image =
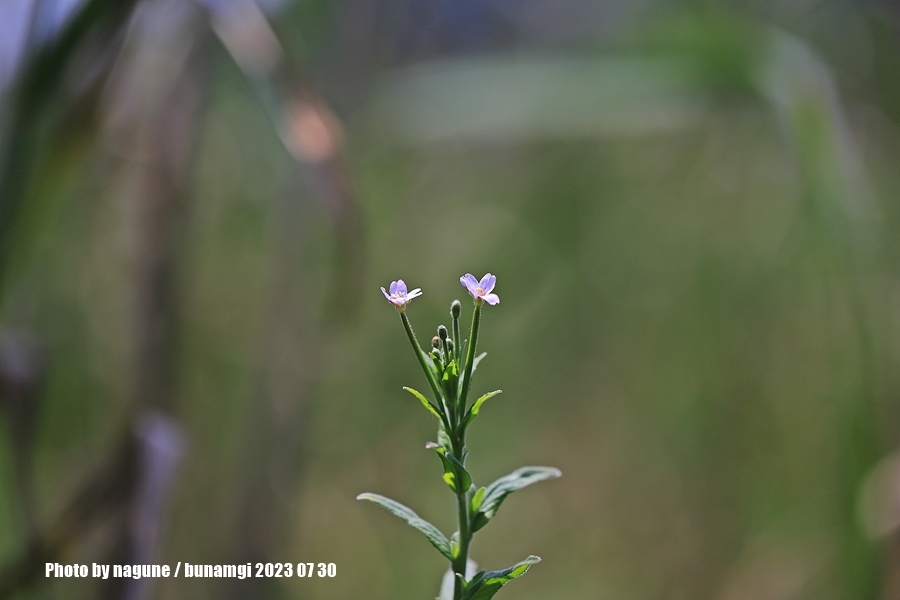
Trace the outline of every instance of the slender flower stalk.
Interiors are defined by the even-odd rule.
[[[465,427],[461,420],[465,417],[469,389],[471,382],[477,341],[480,325],[482,305],[476,297],[470,332],[468,349],[465,361],[465,369],[459,395],[455,400],[458,420],[453,423],[459,434],[459,439],[454,438],[455,446],[454,453],[465,461]],[[461,600],[471,538],[468,515],[468,499],[466,491],[457,490],[458,528],[460,536],[460,544],[459,555],[453,564],[453,570],[456,577],[454,592],[454,600]]]
[[[428,359],[420,346],[407,316],[404,311],[400,311],[400,317],[408,337],[415,353],[430,385],[437,401],[441,405],[445,404],[443,396],[440,391],[433,369],[428,364]]]
[[[469,345],[465,362],[465,369],[463,377],[462,384],[457,402],[464,412],[467,401],[473,371],[477,341],[480,325],[482,305],[476,304],[473,314],[469,341]]]
[[[391,283],[390,292],[381,288],[386,299],[396,308],[413,349],[435,397],[434,403],[413,388],[404,388],[415,396],[430,413],[439,419],[438,443],[429,442],[425,448],[436,450],[444,469],[443,479],[456,497],[458,530],[449,540],[438,529],[398,502],[377,494],[364,493],[357,497],[381,506],[424,534],[436,549],[450,561],[450,568],[444,578],[438,600],[489,600],[507,582],[520,576],[541,559],[533,555],[506,569],[488,572],[480,571],[471,578],[466,578],[471,543],[474,535],[492,519],[503,500],[511,493],[534,483],[561,476],[559,470],[551,467],[523,467],[485,487],[476,488],[465,466],[468,455],[465,439],[467,429],[478,415],[483,402],[498,394],[499,390],[483,395],[470,405],[468,401],[476,359],[476,352],[483,305],[498,305],[499,297],[493,293],[497,278],[489,273],[479,281],[469,274],[459,279],[473,297],[474,307],[468,344],[464,353],[459,324],[461,305],[457,299],[451,305],[451,332],[441,324],[428,356],[419,345],[405,310],[407,303],[422,293],[418,288],[409,293],[402,279]]]

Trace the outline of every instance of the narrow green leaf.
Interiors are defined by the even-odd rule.
[[[438,368],[438,363],[436,363],[429,353],[421,350],[422,356],[426,365],[431,372],[434,377],[437,378],[439,377]]]
[[[442,379],[442,384],[447,398],[455,398],[457,394],[459,376],[457,364],[452,360],[443,372]]]
[[[479,364],[482,360],[487,354],[487,352],[482,352],[481,354],[474,358],[472,372],[474,373],[477,368],[478,368]]]
[[[481,507],[486,490],[486,487],[480,487],[473,496],[471,501],[470,510],[471,514],[476,513],[479,509]]]
[[[446,457],[450,462],[454,464],[461,477],[461,492],[466,492],[472,485],[472,480],[470,475],[460,461],[449,452],[446,452]]]
[[[410,387],[403,387],[403,389],[409,392],[417,398],[418,398],[424,407],[436,417],[441,421],[441,415],[438,407],[431,402],[422,394],[416,390]]]
[[[539,557],[533,555],[520,562],[504,570],[478,573],[468,584],[462,596],[462,600],[489,600],[508,582],[523,575],[533,565],[541,561]]]
[[[477,572],[474,576],[466,581],[464,581],[463,596],[464,597],[467,590],[470,590],[473,595],[477,589],[483,581],[484,577],[487,573],[487,571],[483,569]]]
[[[481,405],[489,399],[503,392],[501,390],[497,390],[483,395],[474,402],[467,413],[464,421],[467,427],[476,418],[480,410]]]
[[[462,405],[467,402],[468,394],[474,374],[481,360],[488,354],[484,352],[472,359],[471,369],[467,378],[465,370],[461,379],[462,383],[458,390],[457,399],[458,403]],[[463,365],[467,368],[469,365]],[[467,397],[463,397],[464,394]]]
[[[432,545],[437,549],[447,558],[452,561],[453,557],[449,541],[437,528],[417,515],[414,511],[398,502],[380,495],[371,493],[363,493],[357,496],[357,500],[367,500],[385,509],[425,535]]]
[[[444,467],[445,471],[442,477],[445,482],[451,490],[455,493],[457,493],[456,478],[456,474],[453,472],[452,467],[445,459],[444,462]],[[443,460],[446,457],[442,457]]]
[[[561,473],[558,469],[551,467],[532,466],[520,468],[508,475],[500,478],[487,486],[482,503],[473,521],[473,532],[482,528],[495,514],[503,500],[511,493],[535,483],[560,477]]]
[[[435,450],[441,459],[444,469],[443,479],[454,493],[466,492],[472,484],[471,477],[465,468],[458,459],[451,454],[444,446],[430,442],[426,444],[426,448]],[[457,488],[457,473],[461,478],[461,483],[459,491]]]
[[[456,380],[458,377],[458,368],[455,361],[451,361],[447,366],[443,373],[443,381]]]

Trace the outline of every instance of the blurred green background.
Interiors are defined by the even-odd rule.
[[[453,496],[440,479],[440,463],[423,445],[435,437],[435,422],[401,386],[426,387],[396,314],[377,288],[399,278],[425,291],[407,310],[421,340],[447,321],[450,300],[466,297],[458,276],[494,272],[502,304],[485,309],[479,346],[488,354],[473,385],[477,394],[502,387],[470,433],[470,472],[480,486],[526,463],[558,466],[564,476],[511,496],[471,549],[482,568],[500,569],[534,552],[545,560],[497,597],[535,599],[695,600],[886,599],[900,596],[900,279],[900,9],[891,2],[836,0],[677,1],[673,0],[338,0],[334,1],[10,0],[0,5],[0,410],[0,598],[433,599],[446,563],[419,534],[354,496],[366,490],[397,498],[449,533],[455,525]],[[46,562],[155,563],[334,562],[337,578],[126,582],[43,578]]]

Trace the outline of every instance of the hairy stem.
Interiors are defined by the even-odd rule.
[[[442,390],[442,382],[438,381],[435,372],[431,369],[414,333],[405,312],[400,312],[401,319],[410,342],[435,396],[442,409],[444,426],[451,440],[452,454],[463,464],[465,460],[465,433],[462,417],[465,413],[473,369],[480,323],[481,303],[476,303],[473,315],[462,383],[458,390],[448,381],[446,389]],[[455,577],[454,586],[454,600],[461,600],[465,578],[469,551],[472,535],[469,519],[469,503],[468,490],[459,489],[456,494],[459,541],[459,549],[456,558],[451,561]],[[458,370],[461,356],[461,344],[458,318],[454,317],[452,325],[455,344],[453,357],[445,342],[443,349],[449,366],[451,358],[456,360]],[[462,471],[457,473],[457,481],[463,481]]]
[[[400,312],[401,320],[420,365],[424,372],[435,396],[438,406],[442,407],[445,414],[447,413],[447,407],[434,373],[427,363],[426,357],[417,340],[408,318],[404,312]]]
[[[461,418],[465,413],[471,379],[480,323],[481,305],[477,303],[473,315],[464,373],[459,395],[456,399],[457,411],[460,418],[453,421],[454,427],[452,434],[454,456],[464,465],[465,455],[465,431]],[[451,564],[455,575],[454,600],[461,600],[467,567],[469,549],[472,533],[470,529],[468,503],[468,490],[457,490],[457,501],[459,541],[459,554]],[[458,321],[454,320],[454,329],[458,332]],[[461,472],[457,480],[462,481]]]
[[[454,600],[461,600],[466,573],[470,543],[473,534],[470,529],[469,514],[468,508],[469,504],[468,491],[457,488],[457,509],[459,540],[459,551],[457,556],[452,562],[452,568],[455,576],[454,591]],[[465,431],[459,426],[452,434],[452,451],[460,463],[464,463],[466,453],[465,446]],[[461,482],[463,479],[461,471],[457,475],[457,481]]]
[[[466,491],[461,491],[457,493],[457,501],[459,532],[459,554],[453,562],[452,567],[455,575],[454,596],[454,600],[461,600],[463,589],[463,581],[465,580],[469,549],[471,538],[468,510],[468,499]]]
[[[475,355],[480,322],[481,311],[482,307],[477,303],[473,315],[469,343],[465,366],[465,371],[462,384],[457,402],[460,407],[459,414],[464,415],[466,410],[467,398],[472,377],[473,365]]]

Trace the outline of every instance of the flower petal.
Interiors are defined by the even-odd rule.
[[[380,288],[383,294],[388,300],[388,301],[392,301],[392,299],[390,295],[385,289],[386,288],[382,287]]]
[[[420,288],[416,288],[408,293],[406,296],[407,301],[422,295],[422,292]]]
[[[490,273],[487,273],[482,279],[479,285],[483,290],[485,294],[490,293],[495,286],[496,282],[496,277]]]
[[[467,274],[459,279],[463,286],[466,287],[470,294],[474,294],[474,290],[478,285],[478,281],[472,274]]]
[[[392,295],[396,293],[397,291],[397,286],[398,282],[396,281],[392,281],[389,287],[389,293]]]
[[[407,291],[407,287],[404,281],[401,279],[396,282],[397,284],[397,292],[398,292],[402,295],[406,295]]]
[[[491,305],[499,304],[500,300],[496,294],[490,293],[492,294],[487,294],[483,296],[484,301]]]

